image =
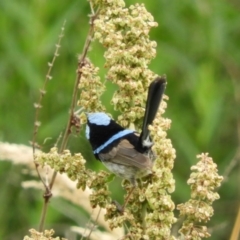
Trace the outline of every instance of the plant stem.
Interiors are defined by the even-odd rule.
[[[81,68],[84,66],[86,57],[89,50],[90,44],[91,44],[94,30],[94,20],[97,18],[99,10],[97,10],[94,14],[92,7],[92,13],[90,17],[90,28],[84,45],[83,52],[78,64],[77,75],[75,82],[73,91],[71,104],[70,109],[70,114],[66,128],[61,145],[59,151],[59,153],[63,153],[61,152],[66,148],[69,137],[71,133],[71,128],[73,124],[72,121],[74,117],[74,110],[76,105],[77,99],[78,86],[81,78],[82,73],[81,72]],[[53,175],[52,175],[50,183],[48,188],[45,184],[44,203],[42,213],[40,221],[39,231],[42,232],[44,228],[44,225],[49,201],[52,195],[51,190],[55,181],[57,175],[57,171],[54,171]]]
[[[62,27],[61,33],[59,36],[54,55],[52,61],[47,65],[49,66],[42,89],[40,89],[40,93],[39,97],[38,102],[34,104],[34,106],[36,110],[35,115],[34,126],[34,130],[32,140],[33,158],[35,153],[37,143],[36,142],[37,134],[41,123],[38,121],[39,117],[40,110],[42,107],[41,102],[42,104],[42,100],[46,93],[46,88],[47,84],[52,77],[51,76],[51,72],[56,59],[59,55],[58,51],[59,51],[61,41],[64,35],[63,34],[65,24],[65,20]],[[39,178],[43,184],[46,190],[48,187],[45,182],[42,178],[39,172],[39,168],[38,170],[39,165],[34,161],[35,167]]]

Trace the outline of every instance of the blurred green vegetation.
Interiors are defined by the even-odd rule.
[[[215,232],[211,239],[228,239],[234,224],[239,202],[239,153],[236,157],[239,146],[240,132],[240,32],[239,28],[240,18],[240,2],[236,0],[227,1],[223,0],[188,0],[176,1],[157,0],[144,2],[146,6],[160,26],[152,30],[151,38],[159,43],[157,56],[150,66],[152,70],[161,75],[166,73],[168,80],[166,93],[169,97],[168,106],[165,116],[173,121],[169,135],[177,152],[174,174],[176,181],[176,190],[172,197],[176,204],[189,199],[189,189],[185,182],[189,176],[191,165],[196,163],[196,154],[207,151],[219,167],[219,173],[223,175],[233,159],[237,159],[238,163],[228,175],[228,179],[219,190],[221,197],[214,205],[215,214],[208,226]],[[0,55],[1,86],[0,91],[0,141],[27,144],[32,139],[34,112],[33,103],[37,101],[41,87],[48,69],[47,63],[51,61],[63,21],[67,20],[59,56],[54,66],[52,74],[53,78],[49,83],[40,116],[41,126],[37,140],[41,145],[47,137],[52,138],[44,144],[44,150],[48,150],[54,143],[66,124],[77,64],[77,55],[81,53],[88,28],[89,5],[87,1],[79,0],[57,2],[33,0],[34,1],[14,0],[8,1],[0,0]],[[31,227],[37,227],[40,216],[42,203],[41,192],[30,189],[26,190],[21,188],[21,181],[29,178],[22,174],[21,167],[12,165],[8,162],[0,162],[0,240],[21,239]],[[60,234],[64,234],[71,224],[82,225],[88,221],[79,208],[73,218],[58,209],[74,207],[62,200],[52,199],[48,214],[46,227],[53,227]],[[87,147],[83,134],[78,137],[72,135],[68,147],[74,152],[82,151],[85,156],[90,155],[91,150]],[[98,44],[94,43],[89,56],[93,62],[101,68],[100,74],[104,79],[105,71],[102,67],[104,63],[103,50]],[[112,110],[109,101],[113,92],[113,86],[108,83],[108,92],[102,97],[108,110]],[[122,196],[120,180],[115,180],[115,187],[117,183],[120,189],[112,188],[113,196],[121,201]],[[97,170],[103,167],[91,157],[87,165]],[[127,5],[145,1],[127,0]]]

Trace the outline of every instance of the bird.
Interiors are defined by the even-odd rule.
[[[152,150],[153,143],[148,126],[152,124],[158,110],[166,85],[166,78],[165,77],[156,77],[149,86],[141,133],[139,134],[134,130],[125,128],[117,123],[104,112],[87,113],[87,122],[85,131],[87,140],[89,141],[96,159],[101,161],[106,167],[111,172],[120,177],[127,180],[132,184],[133,188],[130,194],[137,185],[137,180],[152,173],[152,168],[155,157],[155,155]],[[123,208],[125,207],[127,200],[126,200]],[[130,195],[126,198],[129,199]]]

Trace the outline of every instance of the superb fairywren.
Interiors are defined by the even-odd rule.
[[[140,135],[136,134],[134,130],[125,129],[114,121],[109,116],[102,112],[94,113],[88,113],[87,117],[86,136],[92,147],[95,157],[103,163],[110,171],[119,176],[130,181],[135,188],[136,184],[136,180],[151,173],[152,166],[154,158],[154,155],[151,149],[153,144],[148,127],[153,122],[160,104],[166,83],[165,77],[157,77],[149,86],[148,94],[144,118],[142,127],[142,131]]]

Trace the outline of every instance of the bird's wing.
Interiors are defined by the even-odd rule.
[[[130,144],[128,140],[124,139],[115,147],[109,152],[107,153],[101,153],[99,154],[99,158],[103,161],[110,161],[113,163],[119,164],[121,165],[137,167],[137,168],[142,169],[146,168],[151,169],[152,167],[152,161],[145,155],[139,152],[135,149],[134,148],[132,144]]]

